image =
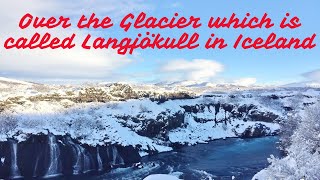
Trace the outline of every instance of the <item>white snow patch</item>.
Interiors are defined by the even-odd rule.
[[[146,180],[178,180],[180,179],[176,177],[176,176],[164,174],[152,174],[154,175],[150,175],[143,179]]]

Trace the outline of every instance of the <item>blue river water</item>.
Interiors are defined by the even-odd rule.
[[[200,179],[207,180],[213,179],[218,180],[230,179],[243,180],[251,179],[254,174],[268,166],[268,162],[267,159],[271,154],[277,157],[281,157],[281,153],[277,148],[278,137],[263,137],[265,138],[244,139],[236,138],[232,138],[224,140],[219,140],[213,141],[207,144],[199,144],[194,146],[184,147],[176,151],[161,153],[157,155],[145,157],[142,159],[143,167],[139,169],[137,168],[121,168],[102,175],[90,178],[93,180],[139,180],[151,174],[169,174],[174,175],[186,180]]]

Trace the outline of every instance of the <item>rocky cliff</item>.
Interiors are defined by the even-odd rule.
[[[65,175],[63,176],[77,175],[89,173],[95,173],[108,171],[113,168],[129,166],[140,161],[140,156],[137,150],[131,146],[109,145],[100,146],[100,145],[93,147],[94,146],[83,145],[70,137],[71,136],[56,136],[50,133],[47,135],[31,135],[26,141],[20,142],[14,139],[9,139],[5,142],[0,142],[0,154],[1,158],[0,169],[0,178],[4,179],[35,178],[50,178]]]

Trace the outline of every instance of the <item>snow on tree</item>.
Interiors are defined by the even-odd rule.
[[[289,129],[293,130],[292,136],[286,139],[291,142],[291,145],[285,149],[288,153],[288,155],[282,159],[278,159],[272,156],[268,159],[271,164],[269,167],[261,171],[254,176],[253,179],[285,179],[289,180],[302,179],[320,179],[320,113],[320,104],[307,108],[302,115],[301,122],[299,118],[296,119],[297,125],[297,129],[293,128],[292,119],[287,122],[289,122],[288,126],[281,126],[288,129],[284,131],[289,133]]]

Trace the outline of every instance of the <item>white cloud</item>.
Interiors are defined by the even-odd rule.
[[[5,50],[1,47],[0,66],[0,72],[10,74],[23,75],[36,77],[55,78],[59,77],[72,78],[108,78],[119,69],[129,64],[132,60],[128,57],[119,55],[113,50],[86,50],[81,48],[81,43],[88,31],[81,30],[74,28],[64,30],[58,29],[48,31],[52,34],[58,37],[64,37],[69,36],[73,33],[77,34],[76,40],[78,47],[70,50],[53,50],[49,49],[45,50]],[[36,16],[44,16],[46,17],[63,15],[68,16],[72,16],[94,12],[101,15],[109,15],[115,17],[123,15],[130,12],[134,12],[148,8],[144,4],[142,0],[131,1],[121,0],[96,0],[94,2],[83,0],[74,1],[50,0],[45,1],[41,0],[19,1],[21,0],[2,0],[0,3],[0,23],[3,25],[0,30],[0,43],[3,44],[4,39],[12,36],[16,38],[21,36],[30,37],[36,32],[44,33],[47,29],[39,30],[35,30],[31,28],[23,30],[19,30],[18,25],[20,19],[25,13],[30,13]]]
[[[250,86],[255,84],[257,80],[255,79],[257,78],[242,78],[240,79],[236,80],[232,83],[235,85],[242,86]]]
[[[160,68],[160,72],[165,73],[168,77],[169,75],[170,80],[183,80],[202,81],[208,81],[214,77],[220,72],[222,72],[224,68],[222,64],[213,60],[205,59],[194,59],[190,61],[185,60],[181,59],[183,60],[176,60],[170,61],[166,64],[164,65]]]
[[[316,81],[320,82],[320,69],[319,69],[312,71],[304,73],[304,74],[301,75],[306,78],[307,78],[307,79],[312,81]]]

